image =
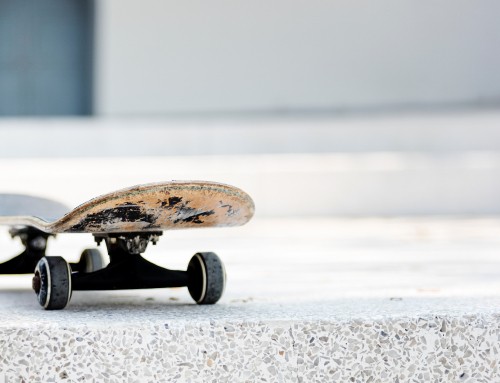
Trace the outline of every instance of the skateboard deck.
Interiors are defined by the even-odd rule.
[[[17,226],[30,226],[49,234],[64,233],[117,233],[159,231],[185,228],[239,226],[250,220],[254,213],[254,204],[250,197],[243,191],[235,187],[219,183],[196,181],[173,181],[141,185],[123,189],[94,198],[69,211],[63,204],[50,200],[22,195],[0,194],[0,225]]]

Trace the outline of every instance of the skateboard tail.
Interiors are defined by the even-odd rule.
[[[10,226],[13,227],[18,226],[33,227],[39,230],[49,234],[53,233],[50,222],[45,221],[45,220],[38,217],[32,216],[0,216],[0,225]]]

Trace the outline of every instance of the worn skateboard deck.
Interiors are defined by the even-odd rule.
[[[172,181],[168,182],[140,185],[120,190],[94,198],[71,210],[54,201],[22,195],[0,194],[0,225],[17,226],[31,226],[47,233],[119,233],[156,231],[200,227],[218,227],[243,225],[254,215],[254,205],[252,199],[243,191],[235,187],[218,183],[198,181]]]

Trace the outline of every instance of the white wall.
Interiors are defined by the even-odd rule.
[[[97,12],[96,90],[95,111],[102,115],[152,114],[187,112],[265,111],[367,108],[443,103],[497,103],[500,99],[500,2],[493,0],[440,0],[436,1],[406,0],[276,0],[272,1],[256,0],[182,0],[101,0],[96,2]]]

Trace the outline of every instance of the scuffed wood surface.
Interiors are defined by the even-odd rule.
[[[166,230],[199,227],[212,227],[235,226],[243,225],[250,220],[254,213],[254,205],[252,199],[240,189],[227,185],[217,183],[196,181],[173,181],[162,183],[140,185],[110,193],[93,199],[77,207],[56,221],[47,221],[33,216],[17,217],[0,217],[0,224],[9,225],[26,225],[33,226],[50,233],[103,233]]]

